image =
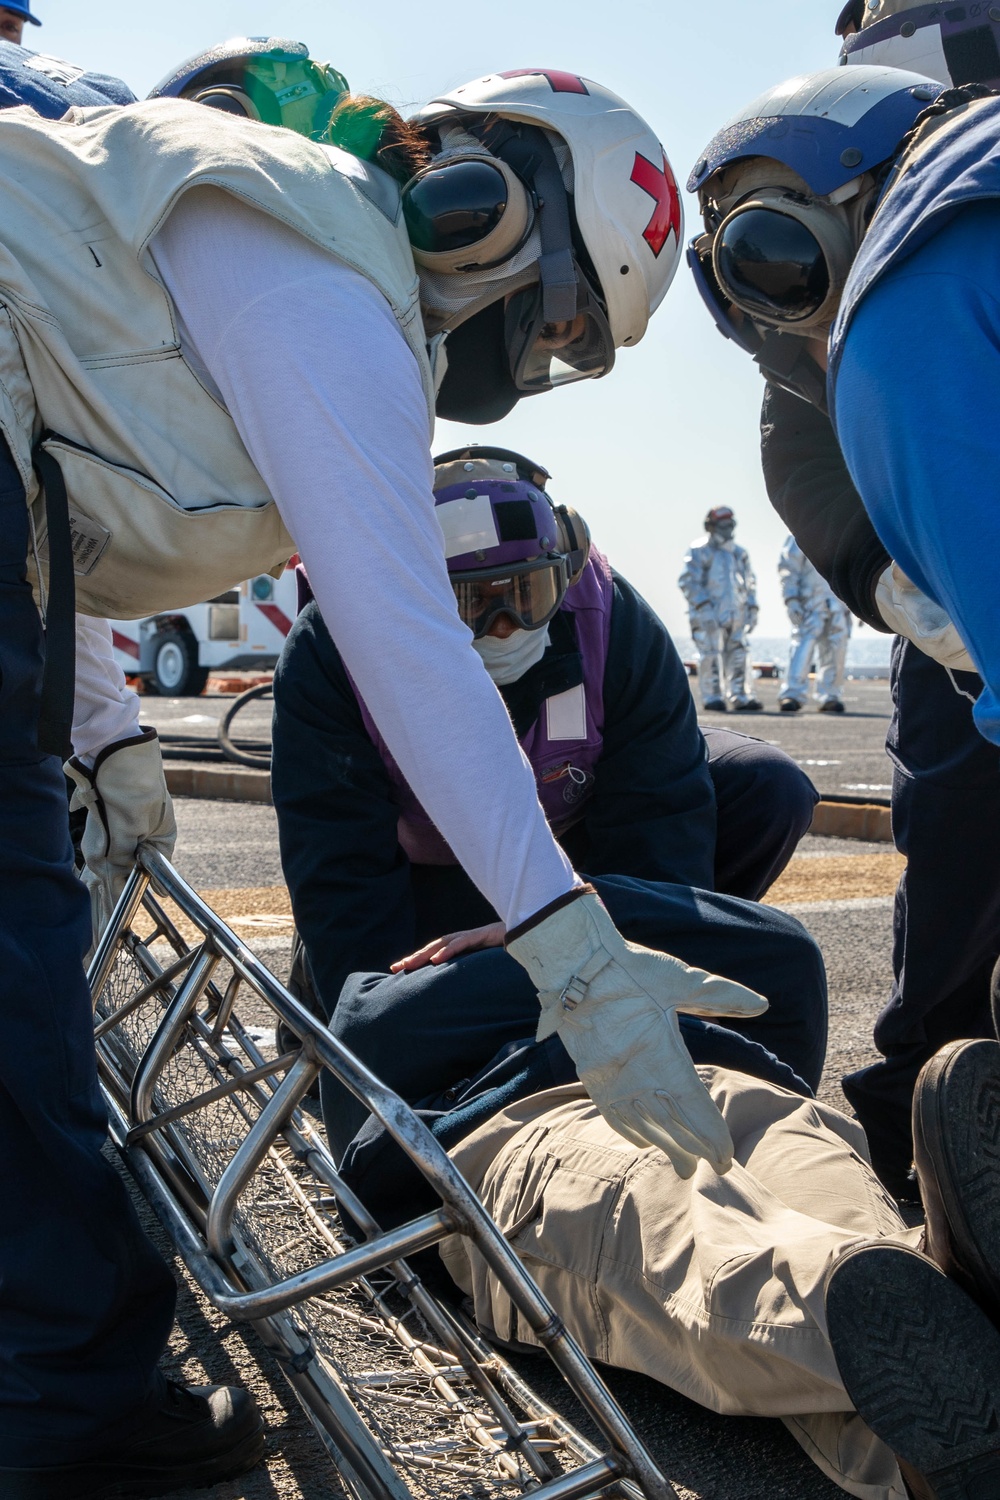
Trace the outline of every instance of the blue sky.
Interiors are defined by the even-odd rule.
[[[122,77],[140,97],[186,56],[235,34],[281,34],[306,41],[314,55],[344,71],[354,90],[378,93],[405,110],[447,87],[489,72],[531,66],[559,68],[596,79],[625,97],[657,131],[681,181],[718,125],[765,88],[793,74],[833,65],[839,48],[832,28],[842,0],[598,0],[504,0],[498,5],[436,3],[422,12],[412,0],[349,5],[333,0],[283,0],[279,8],[250,0],[175,0],[162,5],[111,0],[85,6],[65,0],[31,0],[44,25],[26,28],[25,44]],[[684,549],[699,531],[702,514],[712,504],[732,504],[740,520],[739,539],[750,549],[762,586],[761,636],[788,632],[774,570],[784,531],[764,496],[756,444],[761,381],[750,361],[716,333],[683,265],[641,345],[621,353],[610,377],[522,402],[505,422],[476,431],[438,424],[438,448],[471,438],[505,443],[535,456],[553,472],[552,495],[579,508],[615,565],[638,586],[675,632],[686,634],[686,618],[676,584]],[[685,200],[688,234],[693,220],[690,198]]]

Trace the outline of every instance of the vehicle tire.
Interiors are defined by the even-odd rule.
[[[189,632],[172,627],[156,633],[152,643],[152,673],[148,684],[161,696],[175,697],[196,696],[202,693],[208,680],[209,669],[198,665],[198,650],[196,641]]]

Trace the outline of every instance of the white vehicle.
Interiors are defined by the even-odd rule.
[[[110,621],[116,658],[128,676],[141,676],[148,689],[165,696],[190,696],[202,693],[210,673],[231,670],[273,669],[297,612],[297,585],[293,558],[279,579],[263,573],[210,601],[136,620]]]

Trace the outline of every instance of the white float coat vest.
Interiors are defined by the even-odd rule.
[[[282,567],[295,546],[229,415],[182,359],[172,305],[146,248],[184,191],[199,185],[217,186],[282,221],[372,282],[385,295],[418,362],[433,423],[434,392],[418,298],[419,288],[395,183],[387,174],[331,147],[320,146],[289,131],[244,121],[179,100],[160,99],[122,108],[74,110],[57,122],[20,107],[0,113],[0,424],[26,486],[36,540],[44,557],[44,504],[32,469],[31,450],[38,440],[60,463],[69,497],[79,611],[101,616],[136,617],[210,598],[249,576]]]

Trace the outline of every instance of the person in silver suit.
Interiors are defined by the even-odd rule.
[[[842,690],[845,673],[847,647],[851,630],[851,615],[790,535],[783,546],[779,559],[778,572],[786,609],[792,628],[792,639],[786,678],[779,688],[779,706],[782,712],[798,712],[809,700],[809,671],[815,661],[814,693],[820,713],[844,713]]]
[[[735,712],[758,712],[763,706],[747,689],[747,662],[746,639],[756,625],[758,614],[755,578],[747,551],[733,540],[737,518],[728,506],[712,508],[705,517],[706,540],[693,543],[685,557],[684,568],[678,583],[688,603],[691,632],[699,657],[699,677],[703,709],[723,713],[731,706]]]

